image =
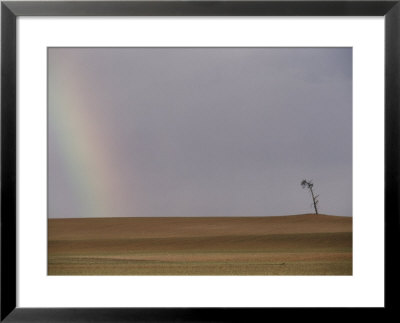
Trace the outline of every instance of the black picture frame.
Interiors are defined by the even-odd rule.
[[[267,320],[269,314],[279,314],[281,319],[296,311],[296,315],[321,319],[320,314],[308,312],[314,308],[68,308],[20,308],[16,306],[17,295],[16,276],[16,203],[17,177],[16,134],[16,42],[17,38],[16,19],[20,16],[384,16],[385,22],[385,264],[385,307],[367,311],[369,317],[376,314],[381,320],[383,312],[396,311],[399,279],[396,266],[399,242],[400,215],[399,204],[399,163],[400,151],[399,147],[400,69],[400,0],[354,1],[317,0],[313,1],[265,1],[85,1],[2,1],[1,6],[1,296],[1,321],[8,322],[226,322]],[[332,318],[343,319],[338,309],[326,308],[324,315],[328,315]],[[353,309],[346,309],[347,313]]]

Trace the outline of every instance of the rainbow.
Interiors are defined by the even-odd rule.
[[[102,104],[92,97],[86,94],[81,90],[83,82],[87,82],[79,71],[70,70],[72,65],[67,62],[57,67],[57,76],[51,79],[54,84],[49,83],[49,115],[48,126],[51,133],[56,135],[52,139],[60,149],[65,167],[71,180],[69,184],[73,187],[74,196],[79,202],[79,214],[69,215],[73,217],[97,217],[130,216],[124,213],[123,193],[124,189],[123,176],[119,172],[113,159],[112,144],[109,137],[105,131],[107,128],[100,119],[90,115],[85,107]],[[61,80],[58,75],[62,75]]]

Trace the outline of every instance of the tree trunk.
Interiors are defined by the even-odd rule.
[[[310,191],[312,195],[313,202],[316,215],[318,215],[318,213],[316,199],[313,192],[312,187],[310,187]]]

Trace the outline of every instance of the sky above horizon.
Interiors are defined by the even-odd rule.
[[[299,185],[303,179],[313,180],[316,193],[320,195],[320,213],[352,217],[352,48],[48,48],[48,214],[49,218],[129,216],[145,217],[160,216],[268,216],[313,213],[311,195]]]

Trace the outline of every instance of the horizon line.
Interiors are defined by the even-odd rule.
[[[354,216],[350,215],[349,216],[343,215],[324,214],[318,213],[320,214],[310,213],[301,213],[299,214],[277,215],[255,216],[123,216],[113,217],[115,216],[103,217],[59,217],[61,218],[55,217],[51,218],[47,217],[48,220],[54,220],[61,219],[59,220],[72,219],[120,219],[139,218],[143,219],[144,218],[149,218],[147,219],[156,218],[212,218],[266,218],[279,217],[302,216],[314,216],[319,217],[319,216],[342,217],[351,218]]]

